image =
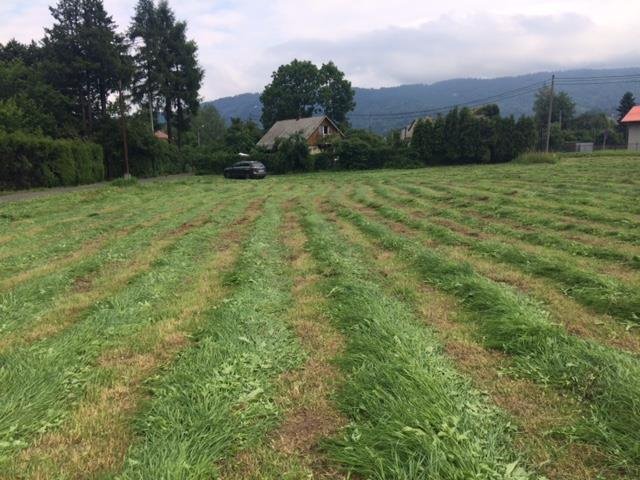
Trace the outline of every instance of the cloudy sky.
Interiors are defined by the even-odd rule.
[[[577,67],[640,66],[640,48],[637,23],[640,18],[640,0],[460,0],[448,2],[399,0],[169,0],[179,19],[188,20],[190,36],[199,44],[199,58],[207,73],[201,95],[206,99],[262,90],[273,70],[294,58],[310,59],[318,63],[334,60],[357,87],[379,87],[410,83],[429,83],[454,77],[489,77]],[[44,27],[52,23],[47,6],[56,0],[0,0],[0,43],[15,38],[23,42],[41,38]],[[128,25],[136,0],[104,0],[105,5],[122,30]]]

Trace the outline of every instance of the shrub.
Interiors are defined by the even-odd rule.
[[[207,151],[199,150],[192,154],[194,170],[196,174],[200,175],[213,174],[221,174],[225,168],[240,160],[239,159],[238,155],[223,150],[213,151]]]
[[[128,177],[130,178],[119,178],[114,180],[109,184],[115,187],[123,187],[121,188],[135,186],[139,184],[139,182],[137,178],[133,176]]]
[[[284,173],[298,171],[310,171],[314,170],[315,164],[315,159],[310,153],[307,141],[302,135],[297,134],[288,138],[276,141],[276,160],[273,164],[273,173]]]
[[[514,161],[514,163],[521,164],[553,164],[558,163],[559,159],[558,155],[550,153],[534,152],[527,152],[519,155]]]
[[[102,150],[100,146],[86,142],[71,140],[55,140],[47,137],[16,132],[11,134],[0,134],[0,186],[11,188],[49,187],[71,185],[96,182],[102,180],[104,176],[104,168],[102,164]]]

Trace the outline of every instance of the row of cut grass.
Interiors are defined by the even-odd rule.
[[[533,209],[525,203],[518,204],[509,197],[496,198],[490,195],[465,194],[461,192],[446,194],[435,194],[424,186],[411,183],[400,185],[402,189],[414,195],[435,201],[445,208],[464,210],[477,211],[480,215],[498,218],[506,218],[525,226],[537,228],[541,227],[563,233],[578,232],[598,237],[618,240],[640,246],[640,235],[636,230],[626,229],[623,224],[614,229],[568,217],[557,213],[548,212],[543,209]]]
[[[87,201],[72,201],[65,195],[61,195],[65,208],[56,212],[38,211],[38,206],[49,202],[37,201],[28,201],[6,206],[7,216],[19,216],[21,212],[29,218],[22,220],[10,220],[5,228],[0,227],[0,231],[5,230],[10,234],[10,240],[0,246],[0,258],[11,260],[15,255],[42,254],[41,250],[47,250],[54,254],[67,252],[81,241],[92,238],[105,232],[105,227],[124,218],[128,219],[135,218],[136,213],[148,205],[162,200],[162,191],[148,188],[133,192],[113,192],[107,189],[96,198],[87,199]],[[176,193],[168,190],[168,194]]]
[[[222,231],[219,236],[212,236],[208,248],[215,252],[210,261],[207,254],[200,257],[206,266],[197,276],[191,287],[180,295],[179,309],[169,317],[145,327],[116,348],[105,351],[98,360],[99,368],[108,373],[103,382],[89,385],[82,400],[61,427],[38,438],[34,444],[21,452],[7,468],[10,477],[29,479],[56,478],[102,478],[121,469],[133,436],[132,420],[146,400],[147,392],[142,384],[151,376],[158,373],[161,367],[170,364],[179,352],[191,345],[191,335],[199,329],[206,320],[203,315],[229,294],[229,288],[224,283],[226,276],[237,260],[241,241],[245,239],[255,219],[262,211],[258,208],[247,210],[244,216]]]
[[[514,358],[501,352],[483,347],[482,342],[472,322],[465,322],[465,313],[453,296],[425,283],[415,269],[407,268],[405,261],[397,252],[386,249],[351,223],[336,215],[336,223],[349,241],[359,246],[383,279],[386,290],[392,295],[412,305],[418,318],[428,325],[432,326],[447,355],[453,362],[456,368],[468,376],[474,385],[511,416],[510,420],[518,429],[512,440],[541,474],[551,478],[582,480],[586,478],[627,478],[608,463],[608,456],[601,448],[555,432],[574,427],[584,412],[579,402],[565,392],[547,388],[521,376],[508,374]]]
[[[397,252],[419,273],[424,280],[445,291],[454,294],[463,304],[488,347],[502,350],[514,356],[517,372],[543,384],[570,391],[584,401],[591,414],[577,430],[567,433],[598,444],[608,451],[616,465],[631,472],[640,473],[640,364],[636,357],[569,335],[560,327],[549,320],[548,315],[538,304],[508,287],[494,282],[475,273],[469,264],[450,261],[431,249],[427,249],[419,243],[395,234],[388,228],[354,211],[338,205],[339,214],[387,248]]]
[[[3,461],[14,451],[27,445],[34,436],[57,427],[81,398],[87,385],[100,380],[100,372],[93,366],[96,360],[107,348],[114,348],[145,327],[173,315],[180,305],[181,291],[187,289],[202,266],[201,259],[211,253],[205,249],[213,237],[229,225],[246,206],[246,202],[233,202],[228,208],[209,217],[206,223],[184,233],[165,253],[164,257],[154,262],[153,269],[134,279],[127,287],[106,301],[99,304],[86,316],[59,335],[35,343],[23,348],[18,348],[0,355],[0,383],[3,387],[0,392],[0,472]]]
[[[207,322],[195,336],[196,346],[185,351],[167,371],[149,384],[152,398],[148,408],[140,415],[136,424],[139,439],[130,449],[125,469],[118,477],[124,479],[190,478],[195,479],[216,477],[221,462],[234,452],[253,444],[276,424],[279,412],[274,400],[274,379],[280,373],[300,364],[302,356],[293,333],[282,318],[291,302],[291,281],[283,261],[283,248],[279,241],[278,228],[281,220],[278,206],[271,200],[256,225],[255,230],[245,245],[238,264],[230,280],[235,287],[232,296],[219,307],[206,313]]]
[[[457,197],[467,196],[471,199],[485,199],[479,201],[486,202],[493,200],[504,203],[556,214],[616,228],[635,230],[640,228],[640,221],[627,215],[620,214],[619,210],[615,212],[604,212],[597,208],[583,207],[541,199],[539,195],[530,195],[526,197],[521,197],[517,195],[501,195],[492,191],[491,186],[485,189],[462,185],[435,184],[430,182],[426,184],[432,189]]]
[[[404,195],[398,195],[395,191],[391,192],[388,188],[377,186],[373,190],[376,195],[395,204],[410,205],[419,209],[426,215],[452,220],[458,223],[485,233],[502,235],[534,245],[561,251],[571,255],[615,262],[636,269],[640,269],[640,256],[625,253],[600,245],[591,245],[569,240],[559,235],[542,231],[532,231],[522,230],[499,223],[486,221],[450,208],[436,207],[418,198]]]
[[[125,203],[112,211],[100,213],[102,205],[92,203],[88,215],[73,211],[73,221],[69,222],[64,218],[58,219],[47,231],[35,234],[23,233],[19,234],[11,249],[5,249],[0,270],[0,279],[6,279],[18,272],[23,274],[31,270],[43,267],[50,263],[64,261],[83,249],[90,248],[106,241],[119,232],[125,232],[141,227],[149,217],[151,212],[157,215],[167,211],[166,199],[168,195],[179,195],[181,192],[170,189],[166,192],[158,189],[145,188],[136,194],[123,195]],[[123,200],[114,193],[100,201],[109,204],[120,205]],[[189,199],[206,197],[195,192],[183,196]],[[37,221],[39,226],[44,218],[38,217]],[[221,192],[221,199],[225,192]]]
[[[525,272],[547,278],[559,284],[565,293],[584,305],[602,313],[611,315],[625,322],[640,323],[640,291],[622,283],[578,268],[571,263],[557,257],[534,255],[509,244],[488,240],[470,239],[456,233],[447,228],[429,221],[414,218],[399,210],[376,201],[365,195],[355,194],[355,200],[373,209],[386,218],[399,222],[409,227],[426,233],[432,238],[446,245],[460,245],[499,261],[515,266]]]
[[[204,220],[212,209],[205,201],[185,201],[184,211],[177,211],[172,214],[159,215],[164,207],[160,206],[149,215],[153,219],[143,228],[142,226],[129,234],[115,239],[109,244],[73,264],[23,283],[0,295],[0,311],[4,313],[0,331],[6,335],[26,329],[39,322],[52,307],[56,300],[62,301],[73,292],[77,279],[88,279],[98,282],[106,276],[118,273],[117,269],[125,269],[136,261],[139,254],[143,255],[158,242],[169,245],[171,239],[178,240],[184,232],[180,230],[201,215]]]
[[[382,287],[372,280],[364,258],[352,247],[339,238],[334,228],[314,212],[305,212],[303,223],[308,234],[310,251],[325,271],[324,289],[329,299],[329,313],[345,337],[346,349],[340,361],[346,380],[337,398],[339,407],[351,423],[344,435],[327,443],[329,457],[353,474],[375,479],[480,478],[528,478],[528,474],[518,466],[518,456],[509,448],[510,428],[507,419],[470,387],[468,381],[459,375],[440,351],[440,347],[434,335],[417,321],[407,305],[386,295]]]

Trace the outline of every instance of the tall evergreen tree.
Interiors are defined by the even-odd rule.
[[[83,134],[88,135],[93,131],[94,120],[99,116],[106,117],[108,98],[111,93],[115,92],[121,79],[123,58],[126,54],[126,48],[122,37],[115,32],[116,26],[111,16],[106,13],[102,0],[60,0],[55,7],[49,7],[55,24],[47,30],[44,41],[46,70],[48,79],[54,87],[67,96],[76,99],[73,113],[81,120]]]
[[[173,127],[177,126],[178,136],[178,144],[180,145],[183,132],[189,128],[191,116],[198,112],[199,102],[198,94],[204,74],[197,61],[197,45],[186,38],[186,23],[177,21],[174,13],[165,0],[161,0],[156,7],[152,0],[139,0],[129,31],[129,37],[133,41],[135,50],[134,58],[137,69],[134,90],[134,94],[137,101],[152,110],[157,107],[163,111],[170,141],[174,140]]]
[[[620,122],[635,105],[636,107],[636,101],[634,96],[632,92],[626,92],[621,99],[619,105],[617,109],[618,115],[618,121]]]

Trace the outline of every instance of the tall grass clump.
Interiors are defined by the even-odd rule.
[[[418,243],[395,234],[388,228],[346,208],[339,208],[339,214],[350,221],[365,233],[376,239],[386,248],[398,252],[428,282],[444,291],[454,294],[462,303],[486,345],[513,355],[518,373],[529,377],[540,383],[569,391],[583,401],[591,413],[571,434],[599,444],[610,453],[613,464],[636,474],[640,473],[640,363],[637,357],[568,334],[564,329],[550,321],[548,313],[537,303],[507,286],[499,284],[476,273],[469,264],[451,261]]]
[[[119,178],[114,180],[109,183],[111,186],[124,188],[125,187],[137,186],[139,183],[138,178],[134,176],[130,176],[127,178],[123,178],[125,177]]]
[[[512,163],[520,165],[548,164],[555,164],[559,162],[560,158],[557,154],[553,153],[533,152],[527,152],[519,155],[514,159]]]
[[[443,355],[435,335],[416,319],[408,305],[387,295],[381,286],[373,281],[371,273],[366,267],[366,259],[342,239],[332,227],[316,213],[305,212],[304,226],[309,238],[310,251],[324,270],[325,280],[322,284],[329,299],[329,314],[346,338],[346,349],[339,362],[347,380],[337,396],[339,408],[351,422],[343,435],[326,442],[329,458],[348,471],[364,478],[379,479],[522,479],[529,478],[510,446],[511,427],[507,418],[475,391]]]
[[[280,412],[274,401],[274,381],[277,375],[300,364],[303,357],[295,336],[284,319],[286,310],[291,306],[291,279],[284,264],[284,252],[277,231],[281,220],[277,205],[271,203],[256,224],[254,232],[245,244],[240,258],[230,280],[234,290],[232,297],[205,313],[206,324],[194,337],[195,345],[187,350],[160,376],[148,384],[152,400],[136,421],[137,441],[130,449],[124,472],[117,478],[128,479],[189,478],[194,479],[217,478],[219,463],[233,453],[256,444],[260,437],[276,425]]]

